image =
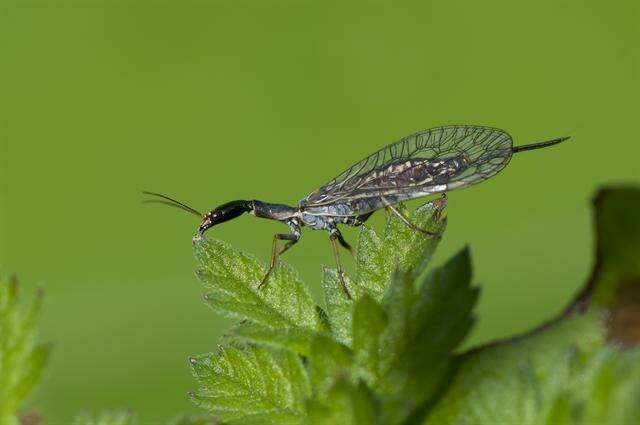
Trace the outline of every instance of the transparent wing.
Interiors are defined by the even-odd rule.
[[[483,126],[455,125],[429,129],[413,134],[383,148],[350,167],[329,182],[301,200],[299,205],[309,207],[329,205],[342,202],[367,199],[384,196],[388,199],[405,200],[466,186],[482,181],[494,175],[506,166],[512,155],[513,141],[510,135],[502,130]],[[425,163],[435,164],[429,169],[432,174],[437,170],[438,160],[452,161],[457,158],[466,162],[454,172],[434,178],[398,179],[396,170],[400,170],[404,173],[411,172],[408,168],[421,166],[424,175]]]

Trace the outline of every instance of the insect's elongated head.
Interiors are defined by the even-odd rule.
[[[198,231],[200,235],[203,235],[206,230],[216,225],[230,220],[236,218],[244,213],[252,210],[253,209],[251,201],[241,200],[236,200],[223,204],[203,215],[203,220]]]

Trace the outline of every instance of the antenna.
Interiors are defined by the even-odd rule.
[[[203,217],[203,214],[191,207],[185,204],[167,196],[162,194],[153,192],[143,191],[142,193],[146,195],[155,196],[162,199],[146,199],[141,202],[146,203],[159,203],[176,207],[183,210],[193,214],[199,217]]]

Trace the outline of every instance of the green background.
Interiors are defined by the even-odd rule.
[[[55,343],[54,357],[45,382],[30,403],[52,423],[65,423],[83,408],[130,407],[147,424],[194,410],[185,395],[194,385],[186,364],[187,355],[210,351],[229,322],[218,318],[202,304],[190,244],[198,220],[177,210],[140,204],[142,189],[161,191],[206,210],[233,199],[259,199],[293,204],[347,166],[389,142],[423,128],[452,123],[483,124],[507,129],[519,145],[568,134],[572,141],[547,150],[520,154],[499,176],[473,188],[449,193],[449,226],[435,263],[470,243],[482,294],[478,323],[467,345],[524,330],[557,312],[588,276],[592,253],[590,197],[600,184],[640,180],[638,130],[640,12],[636,2],[556,1],[517,2],[479,1],[352,1],[32,1],[0,0],[0,269],[21,276],[27,293],[39,282],[47,293],[41,338]],[[272,234],[286,229],[281,225],[247,216],[212,230],[210,234],[267,259]],[[326,233],[306,231],[300,244],[287,255],[319,297],[320,265],[333,263]],[[349,229],[345,234],[353,242],[358,234]],[[379,227],[383,213],[372,222]]]

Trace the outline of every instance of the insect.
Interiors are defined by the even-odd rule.
[[[258,217],[279,221],[288,226],[290,233],[276,233],[273,238],[269,268],[259,287],[265,285],[276,265],[278,257],[299,242],[302,227],[328,231],[338,272],[345,295],[351,298],[345,283],[337,243],[352,252],[351,247],[343,237],[337,225],[361,226],[377,209],[386,208],[412,229],[432,237],[439,235],[420,228],[394,206],[401,202],[472,185],[490,178],[504,168],[515,153],[551,146],[567,140],[568,136],[537,143],[514,147],[512,137],[501,129],[472,125],[453,125],[433,128],[415,133],[385,147],[361,160],[318,189],[303,198],[295,207],[256,200],[237,200],[226,203],[204,214],[183,203],[161,194],[150,192],[143,192],[157,198],[146,201],[164,203],[181,208],[202,218],[198,231],[200,237],[210,228],[248,213]],[[279,249],[278,241],[285,241]]]

